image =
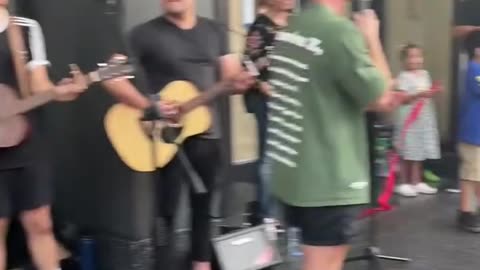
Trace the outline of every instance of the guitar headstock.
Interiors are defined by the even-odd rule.
[[[126,77],[131,76],[134,71],[134,67],[132,65],[128,64],[126,59],[114,59],[114,60],[104,64],[99,64],[100,68],[95,71],[90,73],[90,77],[93,82],[97,82],[102,81],[113,79],[121,77]]]

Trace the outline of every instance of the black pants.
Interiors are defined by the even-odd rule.
[[[44,206],[50,205],[53,197],[51,177],[49,167],[47,162],[34,160],[30,163],[18,168],[6,169],[0,169],[0,218],[7,218],[25,211],[34,210]]]
[[[210,244],[211,236],[210,219],[211,201],[220,161],[220,141],[215,139],[190,138],[183,144],[183,148],[189,159],[193,167],[203,181],[207,189],[207,193],[201,194],[195,194],[190,186],[191,222],[191,251],[193,260],[205,262],[210,261],[211,255],[211,248]],[[172,229],[175,215],[178,211],[178,205],[183,179],[186,175],[183,167],[179,160],[175,159],[167,166],[160,171],[160,179],[156,182],[160,216],[165,218],[168,226]]]

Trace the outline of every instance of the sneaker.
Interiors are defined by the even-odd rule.
[[[417,193],[424,194],[432,195],[437,193],[439,191],[435,188],[431,187],[425,183],[422,182],[412,187],[416,190]]]
[[[418,194],[416,190],[412,185],[406,184],[401,184],[395,188],[395,192],[400,195],[406,197],[416,197]]]
[[[479,216],[474,214],[475,213],[463,212],[459,211],[457,219],[457,223],[460,228],[466,231],[476,233],[480,233],[480,220]]]

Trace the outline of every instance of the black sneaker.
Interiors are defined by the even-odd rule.
[[[480,233],[480,217],[477,215],[473,213],[465,212],[459,212],[457,222],[459,227],[464,230],[469,232],[476,233]]]

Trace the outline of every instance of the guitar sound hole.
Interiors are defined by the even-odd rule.
[[[171,127],[167,126],[163,128],[162,132],[162,136],[163,140],[167,143],[174,143],[175,139],[179,136],[182,130],[182,128],[181,126],[175,127]]]

